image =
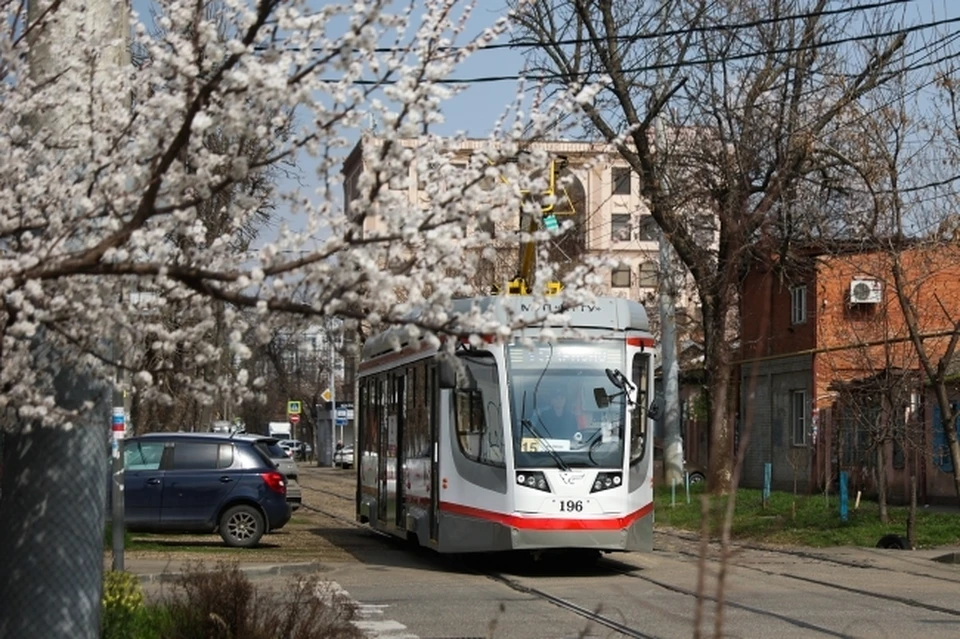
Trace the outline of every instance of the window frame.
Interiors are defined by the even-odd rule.
[[[790,391],[790,413],[791,435],[791,446],[796,447],[805,447],[807,443],[807,429],[809,420],[807,402],[807,392],[804,388]]]
[[[638,286],[641,288],[651,288],[656,289],[659,285],[659,269],[656,264],[652,260],[641,263],[638,269]]]
[[[632,172],[629,167],[615,166],[611,168],[611,195],[615,196],[632,195]]]
[[[611,288],[624,289],[628,289],[632,287],[633,271],[632,267],[629,265],[621,265],[611,269],[610,280]],[[616,275],[626,273],[627,277],[626,284],[618,284]]]
[[[790,288],[791,302],[791,325],[805,324],[807,320],[807,287],[805,286],[798,286]]]
[[[610,218],[611,230],[611,242],[627,242],[633,240],[632,217],[629,213],[612,213]]]

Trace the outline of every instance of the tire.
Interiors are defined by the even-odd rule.
[[[909,548],[909,543],[906,538],[895,534],[888,534],[881,538],[876,545],[877,548],[890,549],[905,550]]]
[[[257,508],[247,505],[238,505],[227,509],[221,516],[218,528],[220,536],[227,545],[233,547],[249,548],[257,545],[265,532],[265,519]]]
[[[690,484],[697,484],[701,483],[705,480],[705,476],[698,471],[689,474],[689,480]]]

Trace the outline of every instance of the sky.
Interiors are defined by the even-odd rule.
[[[453,135],[462,132],[469,137],[484,137],[490,133],[497,119],[516,98],[519,83],[513,80],[487,83],[470,84],[458,95],[442,105],[445,123],[431,127],[432,134]],[[510,49],[497,49],[474,53],[452,76],[465,79],[494,75],[499,76],[515,75],[522,72],[524,65],[523,53]],[[960,17],[960,0],[913,0],[903,5],[903,21],[907,24]],[[467,36],[473,36],[492,24],[506,12],[505,0],[478,0],[466,30]],[[308,168],[304,166],[301,181],[309,191],[317,185]],[[134,0],[133,6],[144,17],[149,16],[148,8],[150,0]],[[849,0],[834,0],[828,7],[850,7]],[[345,0],[313,0],[312,5],[318,8],[326,4]],[[960,24],[953,24],[941,28],[960,35]],[[394,4],[398,11],[407,4],[402,0]],[[359,132],[350,132],[347,137],[358,140]],[[856,4],[869,4],[877,0],[857,0]],[[921,46],[921,40],[914,39],[913,46]],[[281,187],[294,187],[292,182]]]

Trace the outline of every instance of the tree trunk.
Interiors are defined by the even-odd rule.
[[[704,305],[704,324],[710,327],[705,333],[705,365],[709,417],[710,423],[708,490],[717,493],[727,493],[736,487],[732,485],[733,467],[733,435],[730,416],[730,397],[732,373],[731,355],[729,344],[725,338],[727,319],[730,305],[721,300],[717,306],[710,309],[708,305]]]
[[[877,475],[878,499],[880,522],[883,524],[889,524],[889,517],[887,505],[886,457],[885,452],[886,441],[881,440],[877,446],[877,466],[876,471]]]
[[[0,529],[4,534],[0,554],[0,637],[14,639],[40,637],[98,638],[99,632],[104,554],[105,515],[108,478],[109,396],[89,384],[76,370],[65,366],[56,400],[61,407],[76,408],[85,400],[94,401],[95,409],[69,429],[17,422],[5,440],[0,507]]]

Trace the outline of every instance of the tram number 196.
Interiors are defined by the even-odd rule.
[[[567,500],[559,502],[560,512],[582,512],[584,508],[584,504],[582,500]]]

